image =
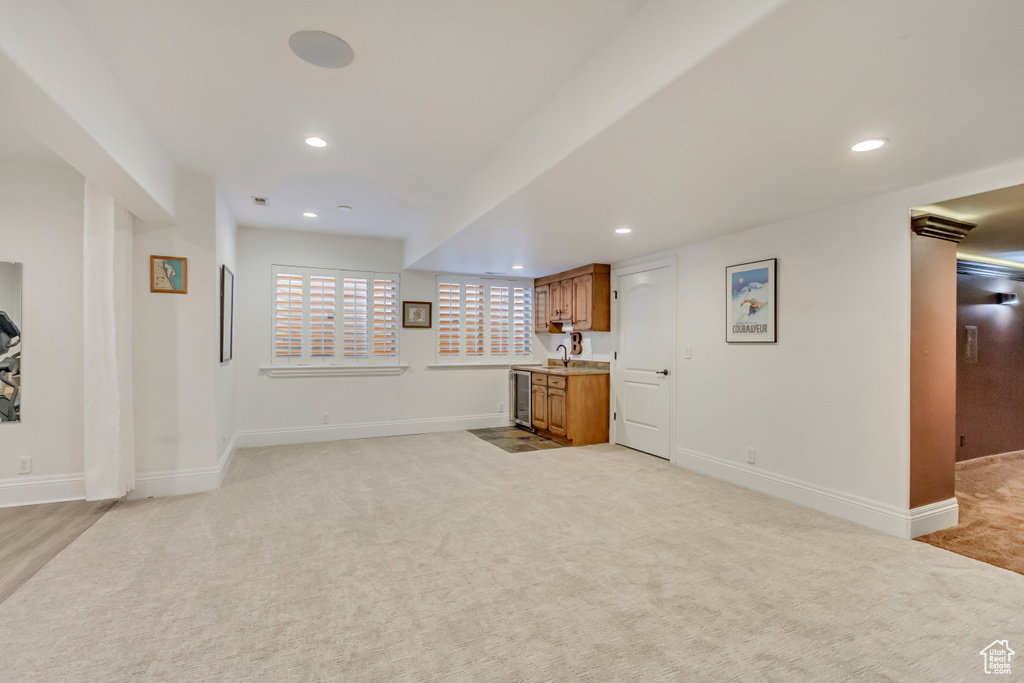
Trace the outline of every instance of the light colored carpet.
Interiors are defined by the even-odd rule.
[[[956,480],[956,495],[959,505],[959,522],[957,526],[917,538],[917,540],[1019,573],[1024,575],[1024,450],[1011,453],[983,457],[957,463]]]
[[[511,454],[463,432],[239,451],[224,489],[208,494],[119,504],[0,606],[0,679],[15,681],[289,680],[600,681],[610,680],[951,681],[984,677],[979,651],[997,638],[1024,648],[1024,577],[925,544],[895,539],[671,466],[650,456],[609,445]]]

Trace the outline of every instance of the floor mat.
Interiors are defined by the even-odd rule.
[[[469,430],[470,433],[510,453],[526,452],[566,447],[565,445],[518,427],[510,426],[503,427]]]

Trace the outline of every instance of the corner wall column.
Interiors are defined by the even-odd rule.
[[[910,438],[910,479],[909,506],[914,520],[911,536],[918,536],[956,524],[957,510],[955,497],[956,411],[956,259],[957,245],[975,225],[933,215],[912,218],[911,260]]]

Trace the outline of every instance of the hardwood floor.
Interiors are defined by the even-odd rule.
[[[53,558],[83,533],[118,501],[74,501],[0,509],[0,603],[5,600]]]

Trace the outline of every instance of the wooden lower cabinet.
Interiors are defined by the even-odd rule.
[[[535,428],[542,430],[548,429],[548,391],[546,386],[534,384],[532,387],[532,423]]]
[[[548,430],[556,435],[565,437],[567,436],[566,421],[566,391],[560,389],[548,388]]]
[[[607,442],[609,437],[609,374],[579,375],[554,375],[534,370],[532,379],[533,425],[540,434],[571,446],[579,446]]]

